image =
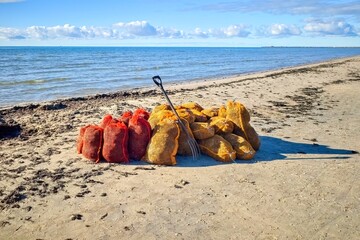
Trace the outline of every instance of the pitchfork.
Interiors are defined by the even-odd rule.
[[[178,120],[178,122],[182,129],[186,134],[187,138],[187,141],[190,147],[192,154],[194,160],[198,158],[200,154],[200,148],[198,144],[188,131],[174,107],[167,94],[163,87],[161,78],[159,77],[161,76],[155,76],[152,78],[154,82],[161,90],[170,106],[172,110],[176,116]]]

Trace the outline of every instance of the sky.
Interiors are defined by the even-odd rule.
[[[233,47],[291,46],[316,47],[360,47],[360,0],[355,0],[247,0],[146,0],[130,0],[126,1],[116,0],[0,0],[0,46],[188,46]]]

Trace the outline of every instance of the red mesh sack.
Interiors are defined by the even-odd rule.
[[[111,122],[118,121],[111,116],[113,115],[108,114],[107,115],[106,114],[99,125],[101,128],[105,129],[106,126]]]
[[[129,124],[129,142],[128,147],[129,155],[130,159],[139,160],[144,156],[146,152],[146,148],[150,140],[151,136],[151,127],[148,121],[140,115],[135,115],[130,119]]]
[[[147,120],[149,119],[150,115],[150,113],[145,110],[146,109],[140,108],[136,110],[135,111],[133,115],[135,116],[136,115],[141,117]]]
[[[134,114],[130,111],[126,111],[128,112],[124,112],[120,118],[118,120],[121,122],[125,123],[126,127],[127,125],[128,127],[129,121],[133,115]]]
[[[128,143],[128,129],[125,124],[121,122],[116,123],[109,123],[107,127],[104,130],[104,141],[103,145],[102,154],[105,160],[112,163],[129,163],[129,157],[127,149]]]
[[[84,140],[84,135],[85,131],[88,126],[87,126],[80,128],[80,130],[77,140],[77,153],[80,154],[82,153],[83,144]]]
[[[103,141],[103,130],[100,126],[90,125],[86,127],[85,128],[83,135],[83,142],[82,146],[81,151],[84,157],[92,161],[96,162],[96,163],[100,161],[100,157],[101,149]]]

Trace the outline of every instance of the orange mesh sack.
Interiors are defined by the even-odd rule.
[[[99,127],[103,128],[104,130],[106,126],[111,122],[118,121],[115,119],[113,119],[112,115],[108,114],[107,115],[106,114],[99,125]]]
[[[149,119],[150,115],[150,113],[146,111],[146,110],[142,108],[137,108],[139,109],[136,109],[133,115],[135,116],[136,115],[141,117],[147,120]]]
[[[249,160],[253,158],[256,152],[252,147],[248,141],[246,141],[243,137],[230,133],[226,133],[228,134],[223,134],[222,137],[230,143],[235,151],[236,151],[236,155],[237,159],[244,160]]]
[[[213,126],[215,130],[215,133],[229,133],[233,132],[234,127],[233,122],[225,118],[219,117],[212,117],[208,122],[210,126]]]
[[[188,156],[192,155],[192,152],[188,142],[188,140],[186,132],[185,133],[181,126],[180,128],[180,132],[179,141],[178,139],[179,144],[177,154],[182,155]],[[190,137],[194,138],[194,137],[190,128],[190,126],[187,120],[182,118],[181,119],[181,120],[185,126],[190,136]]]
[[[132,111],[127,111],[125,112],[124,112],[118,120],[121,122],[123,122],[127,127],[129,123],[129,121],[133,115]]]
[[[146,148],[150,140],[151,136],[151,127],[148,121],[144,118],[142,113],[138,116],[135,110],[134,116],[130,119],[128,128],[129,134],[128,150],[130,159],[139,160],[144,156],[146,152]]]
[[[105,160],[112,163],[129,163],[129,157],[127,149],[128,143],[128,129],[126,125],[122,122],[118,122],[116,123],[110,123],[104,130],[104,142],[102,152],[102,154]]]
[[[191,124],[190,123],[190,127],[194,136],[195,139],[205,139],[214,136],[215,132],[214,128],[207,123],[205,122],[195,122]]]
[[[201,140],[198,140],[198,143],[202,153],[203,153],[219,161],[224,162],[233,162],[236,158],[236,153],[232,147],[230,143],[220,136],[218,135],[214,135],[213,137]]]
[[[241,136],[247,140],[250,143],[254,150],[258,150],[260,146],[260,139],[254,128],[250,125],[250,115],[244,105],[238,102],[228,101],[226,107],[226,118],[230,120],[234,123],[234,129],[233,133],[237,135]]]
[[[93,125],[88,125],[90,126],[87,126],[84,132],[83,139],[83,145],[81,151],[84,157],[88,159],[97,163],[100,161],[100,157],[103,140],[103,130],[101,127]]]
[[[146,153],[142,160],[152,164],[165,165],[176,165],[176,156],[178,148],[178,139],[180,134],[180,130],[178,124],[174,121],[170,119],[165,119],[158,123],[153,130],[152,136],[146,150]]]
[[[77,140],[77,153],[80,154],[82,153],[82,151],[84,140],[84,135],[85,131],[88,126],[84,126],[86,127],[81,127],[80,130]]]

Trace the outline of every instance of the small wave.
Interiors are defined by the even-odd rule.
[[[8,86],[25,85],[33,85],[46,83],[55,82],[59,82],[67,80],[68,78],[60,77],[62,78],[41,79],[34,79],[19,81],[4,81],[0,82],[0,86]]]

